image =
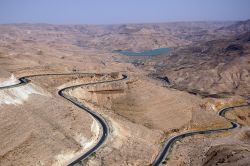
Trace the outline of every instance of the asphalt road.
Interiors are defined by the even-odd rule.
[[[98,122],[101,126],[103,131],[101,136],[98,141],[96,145],[83,154],[68,165],[69,166],[73,166],[87,158],[92,154],[98,150],[105,141],[107,139],[109,132],[109,128],[107,123],[103,117],[89,108],[84,105],[84,104],[80,102],[75,98],[64,93],[66,90],[73,89],[79,87],[93,85],[98,84],[102,84],[114,82],[121,81],[128,79],[127,75],[122,75],[123,77],[119,79],[113,80],[100,81],[98,82],[81,84],[67,87],[60,90],[58,92],[59,95],[78,107],[89,113],[94,119],[98,121]],[[92,73],[67,73],[65,74],[44,74],[36,75],[26,76],[19,78],[19,83],[7,86],[1,87],[0,86],[0,90],[3,89],[13,88],[25,85],[29,83],[30,82],[29,78],[35,77],[48,76],[54,76],[73,75],[85,75],[87,76],[92,75],[96,75]]]
[[[167,161],[166,159],[169,155],[172,148],[175,142],[189,136],[191,136],[199,134],[209,134],[226,131],[234,129],[239,127],[241,125],[226,118],[225,117],[225,113],[235,108],[246,107],[250,106],[250,104],[245,104],[247,105],[242,105],[230,107],[224,108],[220,110],[218,114],[223,117],[231,123],[231,127],[227,128],[223,128],[207,130],[199,131],[193,131],[182,133],[178,135],[171,137],[166,140],[162,149],[155,160],[152,164],[152,166],[158,166],[162,164],[164,162],[165,165]]]
[[[90,149],[85,153],[81,156],[68,165],[73,166],[87,158],[96,151],[100,148],[107,138],[109,133],[109,128],[107,123],[103,117],[86,106],[75,98],[67,95],[63,92],[70,89],[73,89],[79,87],[93,85],[98,84],[102,84],[120,81],[124,80],[129,78],[125,75],[123,75],[123,78],[115,80],[110,80],[91,83],[81,84],[64,88],[58,91],[58,94],[73,104],[87,112],[97,120],[101,126],[103,131],[103,133],[96,145]],[[208,130],[198,131],[194,131],[182,133],[176,136],[171,137],[165,141],[164,145],[161,151],[155,160],[152,164],[152,166],[158,166],[162,164],[170,153],[170,151],[172,148],[175,142],[189,136],[191,136],[199,134],[210,134],[234,129],[239,127],[240,125],[239,124],[228,119],[227,120],[231,123],[231,127],[227,128],[214,129]],[[20,83],[16,84],[2,87],[0,87],[0,91],[2,89],[13,88],[27,84],[31,81],[28,79],[34,77],[49,76],[70,75],[85,75],[87,76],[92,75],[96,75],[92,73],[67,73],[65,74],[44,74],[27,76],[19,78]],[[221,116],[225,118],[225,113],[236,108],[245,107],[246,107],[250,106],[250,104],[245,104],[247,105],[242,105],[224,108],[219,111],[219,116]]]

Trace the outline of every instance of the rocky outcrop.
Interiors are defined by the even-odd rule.
[[[244,128],[242,131],[237,133],[234,139],[229,139],[231,138],[224,139],[225,143],[221,143],[221,142],[216,145],[211,146],[207,152],[206,151],[205,157],[203,160],[203,166],[224,165],[232,166],[237,165],[248,165],[249,163],[250,149],[249,142],[250,136],[250,132],[249,128]]]

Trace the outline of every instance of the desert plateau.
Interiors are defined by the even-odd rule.
[[[0,166],[144,166],[247,166],[250,162],[250,19],[231,21],[175,21],[159,23],[79,24],[27,23],[0,23]]]

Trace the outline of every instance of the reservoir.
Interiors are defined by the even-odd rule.
[[[140,52],[135,52],[123,50],[118,50],[112,51],[115,53],[119,53],[123,55],[130,56],[154,56],[163,54],[168,53],[172,50],[169,48],[157,48],[159,49],[147,50]]]

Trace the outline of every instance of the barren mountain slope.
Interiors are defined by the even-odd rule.
[[[137,58],[132,60],[138,65],[151,73],[155,77],[164,79],[168,78],[173,87],[181,90],[185,90],[194,94],[198,94],[205,96],[217,97],[227,95],[240,95],[249,98],[250,94],[249,84],[250,80],[250,41],[249,43],[250,33],[246,33],[230,40],[224,39],[211,41],[197,45],[189,46],[175,50],[169,55],[164,55],[148,58]]]
[[[61,165],[69,162],[79,152],[88,149],[84,146],[92,142],[92,138],[95,134],[93,119],[86,113],[57,95],[57,91],[66,86],[112,78],[126,73],[130,78],[123,82],[76,88],[67,92],[89,107],[103,116],[109,125],[110,131],[107,142],[82,165],[150,165],[160,150],[163,141],[170,136],[188,130],[197,130],[228,126],[229,124],[225,119],[218,117],[218,99],[211,98],[205,99],[179,90],[185,90],[205,96],[216,97],[227,94],[249,96],[249,34],[244,34],[235,38],[216,40],[191,46],[184,45],[209,39],[209,35],[214,36],[214,30],[232,23],[202,23],[181,23],[93,26],[78,25],[66,26],[36,24],[0,25],[0,80],[3,86],[18,81],[14,78],[28,75],[50,73],[69,73],[73,72],[112,73],[105,76],[101,74],[97,77],[63,76],[36,77],[26,86],[11,90],[0,91],[0,115],[2,120],[0,130],[0,165],[53,165]],[[115,49],[139,50],[156,48],[157,47],[173,47],[174,51],[169,55],[163,55],[155,57],[136,57],[135,59],[111,53]],[[241,119],[248,114],[235,114],[236,118],[243,124],[248,123],[249,119]],[[147,74],[163,78],[165,83],[148,78]],[[175,89],[165,89],[167,76]],[[138,69],[129,62],[134,62],[145,70]],[[187,144],[186,150],[196,146],[197,142],[191,145]],[[213,156],[211,151],[207,156]],[[198,155],[198,151],[192,155]],[[219,152],[220,148],[214,150]],[[201,147],[205,147],[201,142]]]
[[[243,166],[248,165],[250,157],[249,134],[250,129],[249,128],[249,113],[250,109],[246,107],[247,108],[235,109],[234,111],[227,113],[226,117],[230,119],[237,119],[235,120],[244,126],[239,129],[229,132],[218,134],[209,135],[204,137],[204,136],[199,135],[192,137],[186,138],[176,144],[167,165],[202,165],[206,166],[219,165],[238,165]]]
[[[101,25],[97,26],[91,25],[62,25],[38,24],[18,24],[14,25],[12,24],[0,25],[0,44],[12,48],[11,42],[13,44],[17,44],[21,42],[32,43],[43,42],[50,46],[54,47],[60,44],[65,44],[65,47],[68,47],[68,44],[73,45],[87,49],[93,48],[93,49],[110,51],[117,50],[130,50],[141,51],[147,49],[152,49],[162,47],[176,47],[186,45],[195,42],[207,40],[214,38],[218,36],[215,32],[215,30],[232,24],[232,22],[179,22],[175,23],[142,24],[107,25]],[[226,36],[231,35],[230,33],[225,33]]]

